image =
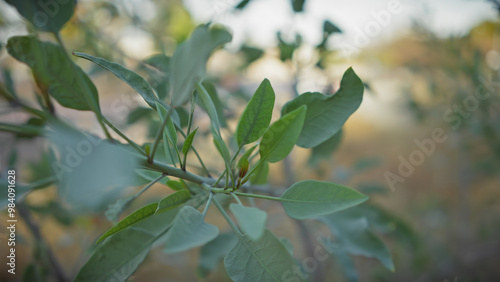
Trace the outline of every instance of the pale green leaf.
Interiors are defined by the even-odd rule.
[[[305,93],[284,105],[282,109],[282,116],[304,105],[307,105],[307,111],[303,127],[297,142],[298,147],[310,148],[315,147],[329,139],[340,130],[349,117],[357,110],[361,103],[363,96],[364,86],[361,80],[350,67],[344,74],[340,87],[336,94],[330,96],[326,96],[320,93]]]
[[[266,184],[268,180],[269,168],[269,164],[267,163],[263,163],[256,169],[250,177],[249,179],[251,183],[257,185],[261,185]]]
[[[85,134],[69,127],[56,125],[52,127],[52,131],[47,134],[47,138],[57,148],[60,158],[52,164],[52,169],[59,180],[58,191],[60,199],[74,209],[82,211],[95,212],[120,197],[120,192],[136,180],[135,170],[138,166],[138,160],[137,155],[116,145],[111,144],[89,134]]]
[[[221,127],[227,127],[227,124],[226,119],[224,113],[224,106],[220,99],[219,98],[218,94],[214,85],[208,81],[206,81],[206,80],[202,82],[202,85],[205,89],[209,95],[212,101],[217,113]]]
[[[170,62],[171,87],[170,91],[171,95],[171,102],[175,107],[184,104],[189,98],[193,91],[195,84],[202,81],[205,75],[205,65],[212,51],[222,44],[229,42],[232,38],[231,34],[226,30],[220,27],[214,27],[210,28],[205,25],[200,25],[194,30],[189,38],[178,46],[173,55]]]
[[[214,138],[213,141],[216,147],[223,158],[225,162],[226,166],[229,166],[230,158],[230,154],[226,144],[220,135],[218,134],[217,133],[213,127],[211,125],[210,129],[213,137]]]
[[[181,191],[186,189],[186,188],[181,182],[172,180],[168,180],[166,184],[172,189],[176,191]]]
[[[240,204],[230,203],[230,210],[234,215],[243,233],[247,235],[251,240],[258,240],[264,233],[265,229],[265,225],[267,218],[267,213],[258,209],[254,207],[246,207]]]
[[[198,96],[197,94],[198,100],[198,101],[201,105],[202,108],[206,111],[209,116],[212,125],[218,134],[220,135],[220,126],[218,114],[214,104],[211,98],[207,92],[203,87],[202,85],[198,83],[197,90]]]
[[[77,52],[73,52],[74,55],[83,58],[92,62],[111,72],[121,80],[125,82],[140,94],[150,107],[154,109],[156,108],[155,102],[159,100],[158,99],[152,89],[148,82],[142,77],[136,73],[124,67],[117,63],[111,62],[99,57],[95,57],[84,53]]]
[[[255,92],[241,116],[237,127],[236,134],[237,142],[239,146],[251,143],[259,139],[264,133],[268,127],[271,121],[275,98],[275,93],[268,79],[264,79]]]
[[[285,281],[287,276],[292,274],[294,263],[293,259],[285,247],[276,236],[266,229],[262,237],[255,242],[246,236],[241,237],[236,244],[227,255],[224,260],[225,267],[228,274],[231,279],[236,282],[259,281]]]
[[[175,219],[172,227],[166,237],[166,245],[164,249],[166,253],[175,253],[185,251],[195,247],[200,246],[213,240],[219,233],[218,228],[205,222],[202,214],[191,206],[185,206],[180,210]]]
[[[263,136],[259,148],[261,159],[272,163],[277,162],[285,158],[292,150],[300,134],[306,113],[307,106],[301,106],[301,107],[285,115],[280,119],[272,124],[266,131]]]
[[[297,219],[301,219],[312,218],[333,213],[359,204],[367,200],[368,196],[362,194],[348,187],[332,183],[313,180],[306,180],[294,184],[280,197],[282,204],[287,214],[291,217]]]

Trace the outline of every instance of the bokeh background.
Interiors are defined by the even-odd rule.
[[[75,15],[63,29],[62,36],[70,50],[80,51],[121,63],[146,75],[150,74],[141,61],[160,51],[170,55],[198,24],[212,22],[225,25],[233,32],[233,41],[213,55],[208,64],[208,78],[216,85],[229,129],[224,134],[235,130],[237,120],[251,94],[265,77],[270,80],[277,94],[276,119],[282,105],[302,92],[336,93],[344,70],[351,66],[367,85],[362,105],[344,126],[342,141],[333,153],[319,154],[297,147],[285,162],[271,165],[270,183],[284,187],[297,180],[318,179],[349,185],[370,195],[372,203],[398,224],[386,225],[381,233],[393,256],[397,271],[391,273],[374,259],[355,257],[355,267],[360,281],[500,281],[500,21],[500,2],[484,0],[462,0],[422,1],[414,0],[340,1],[315,0],[299,1],[277,0],[168,0],[136,0],[114,1],[81,0],[78,4]],[[94,242],[110,225],[101,212],[91,215],[70,214],[56,199],[56,189],[46,189],[29,194],[27,200],[36,211],[35,216],[44,237],[68,275],[73,276],[85,261]],[[77,61],[88,72],[99,90],[104,115],[127,131],[130,138],[140,143],[150,140],[158,124],[148,121],[151,114],[133,91],[112,75],[87,62]],[[203,280],[196,274],[197,250],[170,257],[155,249],[133,276],[131,281],[192,281]],[[44,140],[38,139],[16,139],[11,134],[0,132],[0,160],[2,170],[8,163],[12,151],[17,153],[20,180],[31,182],[43,167]],[[287,220],[280,206],[273,203],[257,202],[271,214],[268,226],[279,235],[290,235],[298,257],[307,256],[308,248],[323,231],[312,224],[299,226]],[[36,87],[28,68],[12,59],[3,48],[0,52],[0,81],[31,100]],[[14,8],[0,0],[0,41],[4,44],[9,37],[30,32]],[[352,279],[337,258],[333,257],[321,263],[311,277],[317,281],[346,281]],[[20,272],[37,259],[35,240],[22,224],[19,231],[18,266]],[[99,127],[91,113],[68,110],[58,106],[58,113],[79,127],[90,130]],[[221,169],[208,136],[197,144],[212,167]],[[0,121],[19,122],[27,118],[22,113],[12,112],[2,103],[0,110]],[[130,210],[165,194],[164,187],[154,186]],[[209,281],[226,281],[223,265],[205,278]],[[196,117],[196,124],[208,133],[208,117],[201,111]],[[0,231],[1,249],[4,254],[6,229]],[[311,228],[310,238],[301,236],[300,227]],[[9,279],[2,271],[0,279]]]

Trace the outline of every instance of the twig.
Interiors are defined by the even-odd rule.
[[[29,209],[22,203],[17,203],[17,209],[21,217],[25,222],[28,228],[31,232],[36,240],[43,248],[56,277],[57,277],[57,281],[65,282],[63,281],[69,281],[64,272],[58,261],[46,242],[44,240],[41,234],[39,226],[35,222],[31,216]]]

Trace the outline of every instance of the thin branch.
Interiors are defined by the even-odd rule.
[[[58,261],[46,242],[44,240],[41,234],[39,226],[35,222],[31,216],[29,209],[22,203],[17,203],[17,209],[21,218],[25,221],[26,225],[33,235],[36,241],[42,246],[47,256],[53,271],[57,278],[57,281],[64,282],[69,280],[64,273],[64,272]]]

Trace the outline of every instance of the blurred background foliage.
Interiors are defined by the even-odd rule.
[[[340,133],[323,145],[312,150],[297,148],[284,164],[270,164],[269,180],[272,185],[283,186],[306,178],[326,180],[348,185],[370,195],[372,201],[348,212],[361,214],[368,219],[370,230],[382,236],[392,254],[396,269],[393,274],[373,259],[348,256],[340,251],[320,265],[311,278],[320,281],[456,281],[500,281],[500,106],[500,23],[494,19],[481,22],[463,34],[441,36],[416,19],[411,30],[365,48],[347,60],[335,43],[342,30],[333,19],[325,19],[321,28],[321,41],[313,43],[303,40],[304,34],[277,29],[275,39],[266,46],[260,46],[247,39],[216,52],[209,62],[207,87],[219,111],[225,114],[219,118],[226,136],[232,133],[246,102],[262,78],[269,77],[276,91],[278,107],[304,91],[313,90],[332,95],[338,89],[342,72],[351,64],[366,84],[365,101]],[[94,55],[125,65],[147,78],[159,95],[166,95],[167,81],[160,70],[168,68],[169,60],[153,54],[170,55],[200,22],[183,1],[79,1],[75,15],[64,27],[61,34],[69,49]],[[27,199],[45,237],[67,273],[72,276],[84,262],[99,235],[111,225],[99,212],[84,216],[71,213],[57,201],[54,188],[28,194]],[[160,121],[125,85],[99,67],[79,59],[78,63],[88,72],[99,90],[103,112],[116,124],[127,129],[130,138],[141,144],[151,139]],[[50,174],[51,153],[39,138],[0,133],[2,167],[18,159],[21,179],[25,184],[35,182]],[[155,249],[131,279],[139,281],[194,281],[200,278],[192,270],[198,267],[197,251],[170,257]],[[279,235],[290,235],[299,257],[306,257],[326,230],[312,222],[299,225],[285,220],[281,210],[271,203],[259,202],[270,214],[269,226]],[[434,128],[442,128],[447,137],[414,171],[392,191],[384,176],[385,171],[397,172],[401,156],[406,159],[417,147],[413,140],[431,138]],[[2,46],[0,51],[0,80],[10,92],[32,100],[37,90],[28,69],[11,58]],[[30,275],[45,271],[46,263],[27,229],[21,225],[18,267]],[[0,25],[2,45],[9,36],[33,32],[6,3],[1,2]],[[195,117],[205,138],[198,141],[197,148],[206,158],[208,167],[220,168],[208,138],[209,120],[202,112]],[[56,105],[56,111],[81,128],[91,129],[97,126],[90,113],[70,111]],[[214,3],[214,22],[218,13],[239,14],[254,1],[221,1]],[[0,120],[36,125],[38,121],[2,106]],[[218,264],[205,275],[208,281],[227,281],[222,265]],[[129,207],[130,211],[162,194],[161,187],[147,191],[143,199]],[[299,14],[307,8],[306,1],[292,0],[281,7]],[[486,99],[470,99],[485,80],[491,95]],[[182,123],[187,120],[187,108],[177,111]],[[54,40],[49,36],[39,34],[44,40]]]

